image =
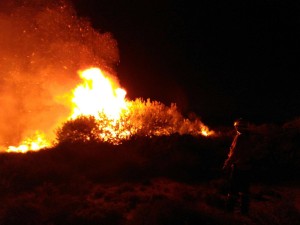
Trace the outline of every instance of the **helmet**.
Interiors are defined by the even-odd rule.
[[[247,123],[249,122],[243,119],[244,118],[240,118],[238,119],[234,122],[234,126],[237,131],[241,133],[242,133],[248,130],[249,123]]]

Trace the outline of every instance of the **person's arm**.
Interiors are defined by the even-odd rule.
[[[231,145],[230,150],[228,156],[228,157],[225,161],[223,166],[223,170],[229,169],[233,160],[235,156],[235,152],[237,140],[239,135],[237,134],[234,139]]]

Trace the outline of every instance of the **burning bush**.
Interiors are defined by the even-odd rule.
[[[123,140],[127,140],[134,136],[143,136],[147,137],[169,135],[177,133],[181,134],[204,135],[208,134],[208,128],[199,120],[191,121],[183,117],[179,112],[175,104],[171,104],[170,107],[156,101],[151,102],[149,98],[147,101],[139,98],[134,101],[127,101],[127,109],[122,111],[117,119],[111,117],[103,111],[98,113],[97,117],[89,115],[85,116],[81,115],[64,123],[56,132],[58,143],[67,142],[85,142],[96,141],[107,142],[115,144],[120,144]]]

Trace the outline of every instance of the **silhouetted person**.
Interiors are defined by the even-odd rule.
[[[254,153],[251,138],[251,134],[249,131],[249,126],[248,122],[242,119],[239,119],[233,123],[236,131],[236,134],[232,142],[228,156],[224,164],[223,169],[229,173],[229,190],[227,198],[226,207],[229,212],[233,211],[235,207],[238,200],[240,200],[240,210],[242,214],[247,214],[249,209],[249,193],[251,177],[253,156]]]

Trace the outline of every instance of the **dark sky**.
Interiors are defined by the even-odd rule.
[[[96,29],[102,32],[106,31],[112,33],[119,45],[120,55],[120,63],[117,68],[118,74],[122,87],[127,90],[129,98],[133,99],[139,97],[148,98],[168,104],[174,102],[187,116],[191,111],[201,118],[203,122],[209,125],[225,125],[230,124],[238,117],[244,117],[255,123],[282,123],[300,116],[299,84],[297,80],[300,70],[299,64],[300,20],[299,14],[300,4],[295,1],[264,0],[256,1],[194,1],[196,2],[179,0],[145,1],[73,0],[78,14],[88,18]]]

